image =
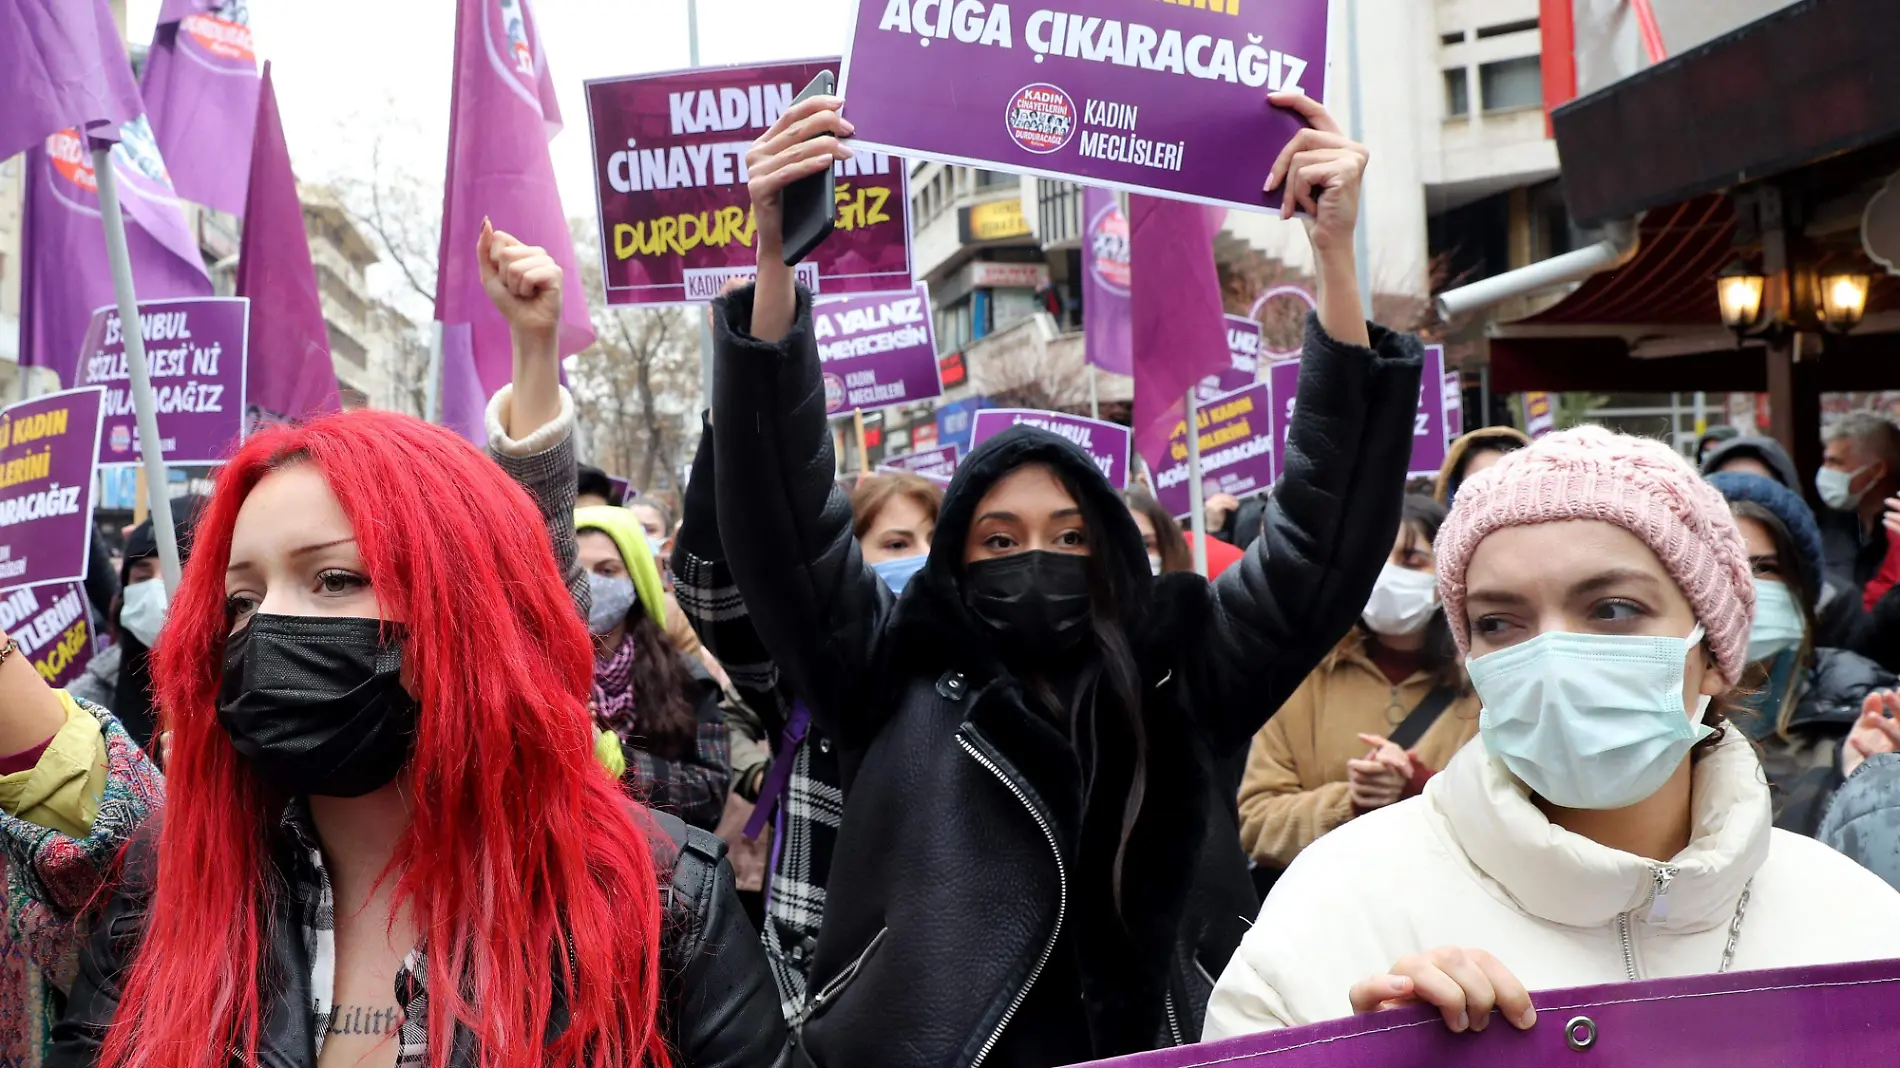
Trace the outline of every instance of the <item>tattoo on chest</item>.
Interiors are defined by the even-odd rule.
[[[375,1009],[359,1005],[339,1005],[332,1015],[327,1033],[331,1035],[380,1036],[396,1033],[402,1021],[401,1010],[394,1008]]]

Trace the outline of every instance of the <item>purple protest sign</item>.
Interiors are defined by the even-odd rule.
[[[192,298],[138,303],[164,457],[171,464],[208,465],[221,463],[245,429],[247,370],[248,298]],[[141,456],[121,321],[116,305],[95,310],[82,350],[79,384],[106,389],[99,465],[139,464]]]
[[[1269,91],[1301,91],[1325,101],[1328,0],[1233,0],[1167,4],[1151,0],[1067,0],[1014,13],[1008,4],[965,0],[858,0],[840,86],[857,141],[872,149],[1253,210],[1278,209],[1279,197],[1260,188],[1280,150],[1304,125],[1296,115],[1264,103]]]
[[[879,472],[895,472],[915,474],[946,486],[953,475],[959,459],[959,449],[953,444],[887,458],[876,467]]]
[[[1408,472],[1410,477],[1436,477],[1446,458],[1448,443],[1444,390],[1444,349],[1442,345],[1427,345],[1417,410],[1414,416],[1413,450]]]
[[[1413,449],[1408,471],[1409,477],[1435,477],[1446,458],[1447,446],[1442,345],[1427,346],[1418,404],[1413,415]],[[1270,363],[1266,375],[1272,401],[1272,438],[1276,457],[1282,453],[1295,410],[1300,360]]]
[[[585,85],[590,117],[606,301],[611,305],[711,301],[728,279],[752,277],[756,270],[755,226],[747,187],[746,152],[820,71],[838,69],[838,60],[816,60],[753,66],[721,67],[588,81]],[[884,152],[862,151],[836,165],[836,230],[798,269],[798,278],[814,293],[829,296],[907,291],[912,287],[907,163]]]
[[[1133,374],[1131,288],[1130,229],[1115,192],[1091,186],[1083,191],[1087,230],[1081,252],[1084,266],[1083,299],[1086,362],[1112,373],[1127,375]]]
[[[634,495],[630,480],[614,476],[607,476],[614,493],[616,503],[624,505],[630,501]]]
[[[0,412],[0,580],[13,587],[83,580],[88,569],[94,477],[105,391],[93,387],[52,393],[10,405]]]
[[[1271,486],[1277,452],[1272,432],[1270,391],[1266,384],[1255,384],[1213,399],[1197,409],[1202,483],[1206,494],[1225,493],[1241,497]],[[1170,439],[1167,456],[1170,465],[1154,473],[1154,488],[1157,499],[1176,518],[1191,514],[1191,491],[1185,420],[1181,421]]]
[[[1415,1006],[1091,1063],[1097,1068],[1569,1068],[1648,1068],[1657,1064],[1683,1068],[1855,1068],[1886,1063],[1900,1045],[1900,1017],[1891,1008],[1900,991],[1900,961],[1875,961],[1630,982],[1534,993],[1539,1022],[1526,1032],[1495,1023],[1481,1032],[1453,1033],[1435,1007]]]
[[[1443,389],[1447,444],[1464,434],[1463,392],[1462,373],[1458,371],[1446,371],[1443,380]]]
[[[934,341],[927,286],[919,282],[907,295],[854,297],[817,302],[812,309],[813,331],[822,365],[827,415],[857,409],[874,409],[939,397],[943,392]]]
[[[1128,427],[1105,421],[1047,411],[1028,409],[986,409],[976,412],[972,425],[970,448],[974,449],[987,439],[1015,425],[1030,425],[1055,433],[1072,441],[1089,454],[1115,489],[1119,491],[1126,488],[1131,447],[1131,432]]]
[[[1225,318],[1229,352],[1232,363],[1228,369],[1204,378],[1197,387],[1197,404],[1206,404],[1223,395],[1249,386],[1257,380],[1261,338],[1260,323],[1246,317],[1228,314]]]
[[[75,681],[84,671],[93,656],[92,632],[84,587],[75,581],[37,587],[24,587],[0,592],[0,628],[17,641],[21,650],[49,685],[59,689]]]

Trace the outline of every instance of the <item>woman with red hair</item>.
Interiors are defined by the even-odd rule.
[[[193,551],[154,657],[157,704],[171,738],[163,814],[146,820],[124,852],[124,870],[85,946],[47,1064],[219,1068],[230,1061],[448,1068],[560,1065],[770,1065],[781,1056],[785,1033],[761,948],[744,924],[718,840],[632,803],[599,765],[587,702],[593,671],[588,635],[556,561],[573,569],[571,403],[557,383],[561,271],[542,250],[486,233],[480,250],[484,280],[515,334],[516,389],[493,404],[509,444],[542,444],[532,463],[558,469],[566,500],[537,502],[455,433],[400,415],[360,410],[254,434],[227,463],[196,529]],[[15,656],[0,658],[0,754],[74,723],[74,707]],[[95,824],[135,824],[97,808]]]

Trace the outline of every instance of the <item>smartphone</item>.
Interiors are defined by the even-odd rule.
[[[793,267],[816,249],[833,231],[836,214],[834,169],[828,166],[820,172],[794,182],[784,189],[781,228],[784,265]],[[835,95],[835,74],[829,70],[820,72],[798,95],[793,103],[815,96]]]

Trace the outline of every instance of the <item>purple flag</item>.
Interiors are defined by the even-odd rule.
[[[1084,260],[1083,301],[1086,360],[1090,364],[1115,374],[1133,374],[1131,338],[1129,227],[1114,191],[1092,186],[1084,190],[1084,211],[1087,229],[1083,253]]]
[[[52,135],[26,152],[26,184],[21,365],[55,369],[62,385],[72,386],[84,336],[96,308],[115,302],[94,172],[86,138],[70,127]],[[212,295],[212,286],[185,216],[171,189],[164,164],[142,116],[124,125],[112,153],[135,288],[140,300]]]
[[[172,166],[173,183],[178,196],[233,215],[243,216],[260,84],[245,0],[165,0],[147,61],[142,87],[152,128]]]
[[[0,124],[0,159],[10,158],[62,129],[118,128],[143,112],[137,86],[106,0],[11,0],[0,6]]]
[[[459,0],[450,132],[436,298],[436,319],[443,323],[443,420],[476,442],[482,441],[480,407],[467,411],[466,394],[484,397],[510,381],[512,360],[508,328],[483,291],[476,254],[484,217],[520,240],[547,248],[565,273],[560,354],[581,352],[594,341],[567,220],[560,201],[547,143],[561,125],[552,78],[527,0]]]
[[[236,295],[252,298],[255,309],[248,326],[248,402],[267,423],[338,409],[338,389],[300,202],[267,63],[255,112],[255,152],[251,155],[248,189],[249,210],[244,219],[236,284]]]
[[[1169,466],[1167,450],[1170,437],[1184,419],[1184,393],[1204,377],[1226,370],[1231,362],[1222,297],[1211,244],[1224,219],[1225,209],[1131,194],[1130,200],[1131,300],[1135,388],[1134,429],[1137,448],[1154,471]]]

